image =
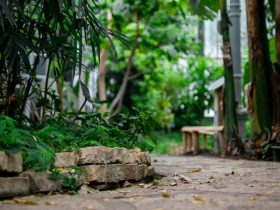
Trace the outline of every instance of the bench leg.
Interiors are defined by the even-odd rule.
[[[192,138],[191,133],[187,133],[187,138],[188,146],[187,144],[188,148],[187,146],[187,152],[191,152],[192,148]]]
[[[183,139],[183,154],[186,154],[188,151],[188,142],[187,135],[189,135],[185,132],[181,133],[184,135],[182,135]]]
[[[196,155],[199,153],[199,136],[198,132],[192,132],[193,148],[194,146],[193,154]]]
[[[203,136],[203,150],[206,150],[207,148],[207,138],[205,137],[207,137],[205,133]]]
[[[218,135],[218,139],[220,148],[221,156],[223,157],[225,154],[225,145],[224,136],[223,132],[219,132]]]

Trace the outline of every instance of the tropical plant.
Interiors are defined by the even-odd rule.
[[[16,0],[14,1],[0,0],[0,80],[1,84],[0,91],[0,112],[14,118],[21,118],[28,101],[35,91],[39,100],[36,108],[42,108],[42,112],[36,113],[35,116],[45,123],[48,107],[54,110],[54,105],[49,102],[50,86],[55,83],[60,98],[64,98],[62,88],[64,80],[72,82],[75,73],[78,73],[80,79],[84,63],[83,65],[84,50],[85,44],[91,46],[94,64],[96,64],[100,49],[100,40],[101,36],[105,37],[112,43],[111,37],[113,32],[104,28],[96,17],[97,6],[95,1],[47,0]],[[42,65],[46,66],[45,78],[43,87],[36,86],[37,76],[39,69]],[[34,62],[30,62],[30,57],[34,54],[35,56]],[[63,111],[63,105],[57,106],[59,111]],[[122,36],[118,35],[119,39],[122,40]]]

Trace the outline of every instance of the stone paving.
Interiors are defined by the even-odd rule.
[[[54,209],[61,210],[65,209],[106,210],[116,209],[125,210],[150,210],[209,209],[225,209],[229,210],[250,209],[273,210],[280,209],[280,163],[271,162],[240,160],[236,160],[202,156],[152,156],[152,163],[155,167],[157,173],[165,176],[162,179],[151,183],[140,183],[124,188],[108,191],[96,191],[89,188],[83,188],[75,195],[37,195],[15,198],[12,200],[1,201],[0,210],[41,209]]]

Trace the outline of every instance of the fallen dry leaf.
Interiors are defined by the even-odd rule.
[[[179,179],[185,183],[191,183],[192,179],[191,181],[191,178],[188,177],[183,175],[181,175],[180,174]]]
[[[254,201],[252,200],[256,200],[256,196],[251,196],[250,195],[249,200]]]
[[[132,191],[119,190],[117,190],[117,192],[122,194],[125,195],[131,192]]]
[[[46,201],[45,204],[48,205],[52,206],[56,204],[54,201]]]
[[[145,184],[143,183],[139,183],[138,186],[143,188]]]
[[[172,182],[168,185],[172,186],[176,186],[177,184],[177,182]]]
[[[165,198],[169,198],[170,196],[170,195],[167,190],[163,190],[162,193],[162,197]]]
[[[85,208],[88,210],[94,210],[95,209],[93,205],[89,205]]]
[[[189,170],[188,168],[188,173],[193,173],[202,171],[201,170],[201,168],[190,168]]]
[[[142,187],[146,189],[151,187],[153,184],[146,184]]]
[[[205,200],[200,196],[195,194],[194,193],[192,203],[197,204],[205,204]]]
[[[31,200],[15,200],[13,201],[17,204],[28,205],[37,205],[39,204]]]
[[[209,183],[213,183],[217,181],[217,179],[212,176],[211,176],[207,178],[206,182]]]
[[[0,201],[0,204],[14,204],[16,202],[13,200],[2,200],[4,201]]]

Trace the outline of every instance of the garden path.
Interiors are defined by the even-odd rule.
[[[17,198],[17,202],[22,204],[10,203],[12,204],[0,204],[0,210],[50,209],[63,210],[81,209],[90,210],[111,210],[115,209],[124,210],[150,210],[209,209],[225,209],[229,210],[250,209],[273,210],[280,209],[280,163],[270,162],[241,160],[225,159],[213,157],[199,156],[152,156],[152,164],[155,166],[157,173],[164,175],[162,179],[152,184],[140,184],[120,189],[109,191],[92,191],[91,194],[86,194],[87,189],[81,190],[75,195],[60,195],[30,196]]]

